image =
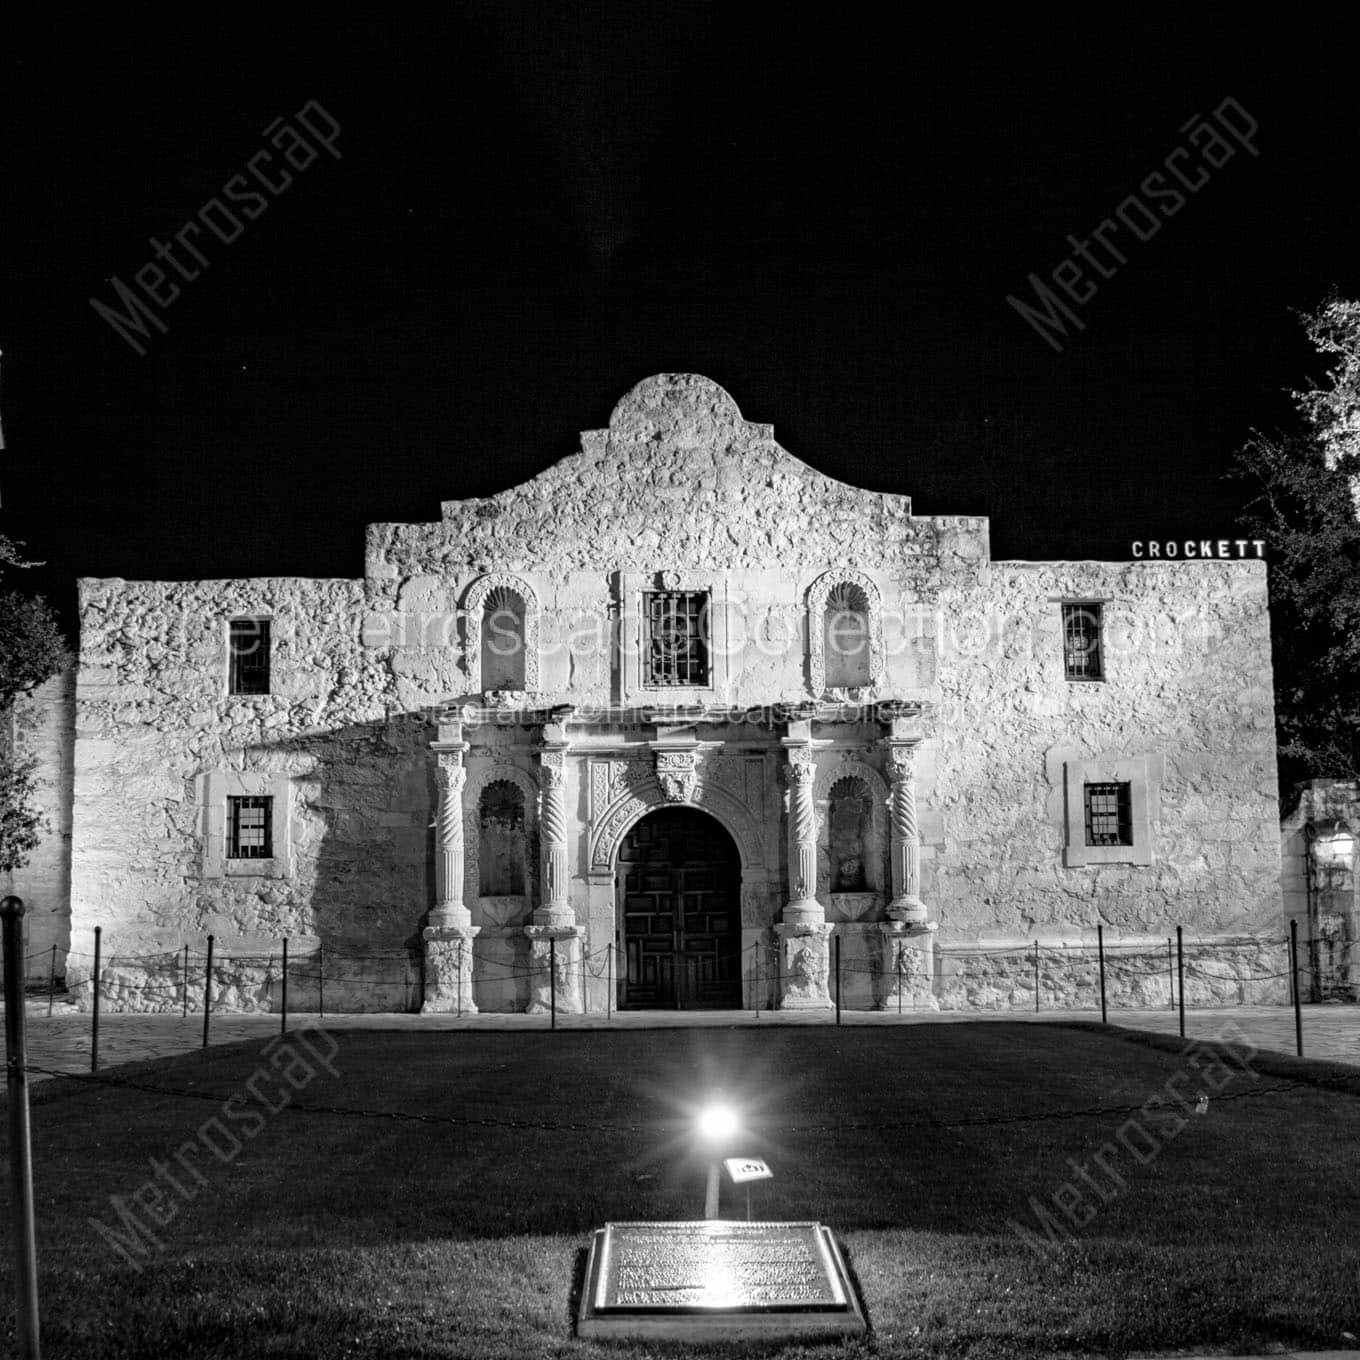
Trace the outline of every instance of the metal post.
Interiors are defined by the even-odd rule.
[[[288,955],[288,937],[283,937],[282,944],[281,1004],[281,1033],[286,1033],[287,1027],[287,1013]]]
[[[91,1072],[98,1072],[99,1017],[100,995],[100,967],[101,961],[102,927],[96,926],[94,930],[94,963],[92,979],[93,997],[92,1010],[91,1057]]]
[[[1289,1004],[1293,1006],[1297,989],[1296,963],[1295,952],[1295,943],[1291,937],[1287,937],[1286,942]]]
[[[324,1018],[324,945],[319,944],[317,956],[318,978],[318,1014]]]
[[[613,943],[611,940],[607,945],[607,992],[606,996],[607,1010],[607,1021],[612,1020],[612,1004],[614,984],[613,979]]]
[[[188,987],[188,975],[189,947],[186,942],[183,949],[182,984],[182,1017],[187,1019],[189,994]]]
[[[835,1021],[836,1025],[841,1025],[841,939],[838,933],[834,938],[835,968]]]
[[[461,1019],[463,1000],[463,950],[464,940],[460,937],[458,941],[457,984],[457,1016]]]
[[[51,947],[49,976],[48,1017],[52,1017],[55,991],[55,975],[56,947],[55,942]]]
[[[1298,959],[1297,938],[1297,919],[1290,919],[1290,930],[1291,975],[1294,979],[1294,1007],[1296,1038],[1296,1055],[1303,1057],[1303,1041],[1301,1017],[1301,1004],[1300,990],[1297,980]]]
[[[1179,1033],[1181,1038],[1185,1038],[1185,1024],[1183,950],[1183,929],[1179,924],[1176,929],[1177,988],[1179,1009]]]
[[[754,995],[755,1003],[754,1010],[755,1018],[759,1019],[762,1003],[762,975],[760,967],[760,946],[758,942],[752,944],[754,976]]]
[[[22,944],[22,919],[25,908],[21,898],[7,895],[0,903],[0,918],[3,922],[3,973],[5,1004],[6,1058],[10,1187],[10,1208],[15,1258],[16,1319],[16,1355],[25,1360],[36,1360],[40,1357],[39,1326],[29,1110],[26,1061]]]
[[[1174,970],[1174,964],[1171,937],[1167,937],[1168,955],[1169,1006],[1174,1009],[1176,1005],[1176,992]]]
[[[1035,1009],[1036,1015],[1040,1010],[1040,980],[1039,947],[1036,939],[1034,947],[1034,970],[1035,992]]]
[[[902,953],[899,947],[896,961],[897,981],[897,1012],[900,1017],[902,1013],[903,963]]]
[[[709,1162],[707,1175],[704,1218],[708,1220],[716,1220],[719,1216],[720,1168],[719,1160],[715,1156]]]
[[[550,1028],[556,1029],[556,969],[555,965],[556,951],[556,943],[555,938],[550,938],[550,958],[549,962],[550,980]]]
[[[1103,948],[1103,925],[1098,923],[1097,929],[1098,937],[1098,948],[1100,992],[1102,1023],[1107,1023],[1106,993],[1105,978],[1105,960]]]
[[[210,1007],[210,990],[213,964],[214,936],[210,934],[207,939],[207,955],[205,973],[204,1006],[204,1014],[202,1047],[207,1048],[209,1041]]]

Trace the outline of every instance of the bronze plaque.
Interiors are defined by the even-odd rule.
[[[595,1234],[583,1292],[579,1330],[584,1336],[731,1337],[808,1332],[821,1335],[864,1332],[864,1319],[831,1232],[817,1222],[753,1223],[715,1220],[671,1223],[611,1223]]]

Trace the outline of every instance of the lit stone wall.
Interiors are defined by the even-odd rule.
[[[499,582],[526,599],[536,639],[529,683],[498,721],[467,722],[469,788],[490,767],[514,768],[534,799],[541,728],[512,721],[515,703],[621,709],[664,701],[767,709],[765,721],[710,727],[699,735],[727,743],[700,771],[714,809],[730,796],[746,809],[732,824],[749,868],[742,900],[744,1001],[766,1007],[775,1001],[773,927],[789,894],[781,737],[767,706],[814,699],[806,606],[819,581],[850,575],[875,597],[880,669],[873,686],[850,698],[924,703],[917,781],[922,895],[940,930],[930,999],[951,1007],[1033,1004],[1033,975],[1004,961],[1011,946],[1041,942],[1040,994],[1054,1005],[1093,1005],[1089,970],[1062,953],[1104,924],[1109,939],[1162,941],[1175,927],[1247,957],[1281,931],[1271,680],[1264,569],[1259,563],[990,563],[985,518],[913,516],[909,498],[860,490],[826,478],[779,447],[769,426],[746,422],[721,388],[693,375],[660,375],[623,397],[606,430],[585,433],[581,452],[493,498],[448,502],[436,523],[370,526],[364,580],[84,581],[79,686],[76,694],[70,981],[85,999],[93,927],[103,927],[111,1005],[155,1011],[183,1004],[182,947],[201,970],[207,935],[216,937],[215,1004],[253,1010],[279,1004],[281,938],[291,938],[290,1005],[327,1009],[414,1009],[420,1002],[423,927],[434,898],[434,740],[440,718],[482,699],[481,662],[467,612]],[[602,798],[624,792],[650,754],[643,731],[605,723],[589,738],[577,731],[565,771],[570,899],[590,962],[585,1004],[604,1010],[608,983],[599,965],[615,929],[613,874],[591,858]],[[660,696],[639,685],[639,600],[646,589],[706,590],[714,603],[714,685]],[[1070,770],[1130,766],[1146,786],[1146,863],[1069,864]],[[481,899],[474,878],[465,885],[477,935],[473,998],[480,1010],[523,1009],[531,994],[524,929],[539,895],[536,855],[521,897]],[[847,1006],[896,1005],[882,968],[878,929],[889,888],[882,863],[864,893],[831,895],[824,829],[816,889],[840,937]],[[270,793],[286,805],[284,841],[270,866],[213,861],[212,816],[231,790]],[[814,724],[818,816],[841,766],[865,769],[883,798],[883,726],[868,712],[861,724]],[[1060,600],[1103,599],[1107,630],[1106,681],[1082,686],[1063,679]],[[254,615],[273,619],[273,694],[227,695],[227,620]],[[1125,994],[1159,1004],[1156,980],[1127,983]],[[740,774],[737,745],[760,769]],[[1226,980],[1203,994],[1231,999]],[[201,1006],[201,971],[188,1002]]]

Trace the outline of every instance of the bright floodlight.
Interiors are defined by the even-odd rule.
[[[702,1137],[713,1142],[721,1142],[731,1137],[737,1132],[739,1125],[736,1113],[730,1106],[716,1104],[704,1108],[697,1117],[697,1130]]]

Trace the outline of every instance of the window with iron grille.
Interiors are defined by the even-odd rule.
[[[239,619],[230,621],[229,638],[229,694],[268,694],[270,682],[270,621],[266,619]]]
[[[1100,603],[1088,602],[1084,603],[1066,603],[1062,605],[1065,675],[1066,680],[1103,680],[1102,643],[1102,607]]]
[[[644,684],[651,687],[707,686],[710,682],[709,619],[709,598],[707,592],[646,592],[643,597],[644,611]]]
[[[273,798],[269,796],[234,796],[228,798],[228,836],[227,857],[233,859],[256,859],[271,858],[273,854],[271,830]]]
[[[1085,783],[1084,788],[1085,810],[1085,841],[1088,846],[1129,846],[1133,845],[1131,805],[1131,784],[1127,782],[1108,782],[1104,783]]]

